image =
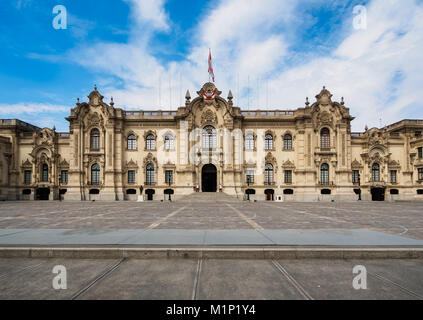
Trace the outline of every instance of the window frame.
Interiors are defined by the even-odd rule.
[[[267,163],[265,166],[265,175],[264,179],[265,185],[273,185],[274,183],[274,167],[272,163]]]
[[[146,137],[146,141],[145,139],[146,145],[146,150],[153,151],[155,150],[156,146],[156,140],[155,136],[151,133],[149,133]]]
[[[372,182],[380,182],[380,165],[377,163],[373,163],[371,171],[372,175]]]
[[[128,170],[127,175],[127,180],[128,184],[135,184],[136,182],[136,170]]]
[[[329,164],[325,163],[322,163],[320,167],[320,184],[323,185],[329,185],[329,180],[330,176],[329,172],[330,168]]]
[[[266,151],[269,150],[274,150],[274,138],[272,134],[271,133],[267,133],[266,135],[265,133],[265,144],[264,148]]]
[[[137,150],[137,138],[135,134],[132,133],[128,135],[127,140],[127,150],[128,150],[132,151]]]
[[[283,150],[289,150],[287,151],[293,150],[293,139],[291,134],[288,133],[284,135],[284,139]]]
[[[284,183],[287,184],[292,184],[292,180],[293,176],[292,174],[292,170],[286,169],[288,170],[284,170]]]
[[[24,184],[27,185],[31,185],[32,183],[32,170],[24,170]],[[29,174],[29,176],[26,175]]]
[[[100,145],[100,140],[101,134],[99,129],[97,128],[92,128],[90,132],[90,150],[94,150],[95,151],[100,150],[101,144]]]
[[[397,183],[397,170],[390,170],[390,183],[395,184]]]
[[[60,183],[64,185],[67,185],[68,183],[68,170],[61,170],[60,175]]]
[[[247,133],[245,137],[245,150],[250,151],[254,151],[255,147],[255,143],[254,134],[252,133]]]
[[[166,134],[164,138],[164,150],[167,151],[174,150],[174,136],[171,134]]]
[[[172,185],[174,182],[174,174],[173,170],[165,170],[165,181],[166,185]]]
[[[49,182],[49,168],[48,164],[44,163],[43,165],[42,163],[41,170],[41,182]]]
[[[217,146],[217,137],[216,130],[213,126],[209,125],[206,125],[202,130],[202,149],[205,150],[215,150]],[[211,129],[211,134],[210,132]]]
[[[98,163],[94,163],[91,167],[91,185],[100,185],[101,183],[101,168],[99,164]]]
[[[148,163],[146,166],[146,185],[154,185],[155,183],[155,165],[152,163]]]
[[[330,149],[331,142],[330,139],[330,132],[329,128],[325,127],[321,129],[320,134],[320,148],[323,149]]]

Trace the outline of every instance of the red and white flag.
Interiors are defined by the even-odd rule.
[[[212,81],[215,82],[214,74],[212,64],[212,60],[211,51],[209,48],[208,68],[209,77],[211,77]]]

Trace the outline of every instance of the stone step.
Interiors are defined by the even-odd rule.
[[[237,202],[242,201],[242,198],[238,198],[237,196],[229,195],[223,192],[195,192],[191,194],[179,200],[179,201],[188,202]]]

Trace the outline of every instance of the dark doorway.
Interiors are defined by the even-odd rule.
[[[265,190],[266,200],[269,201],[273,201],[274,199],[274,190],[272,189],[267,189]]]
[[[50,190],[49,188],[40,188],[36,190],[36,199],[39,200],[49,200]]]
[[[202,171],[202,191],[205,192],[216,192],[217,190],[217,171],[216,167],[212,164],[208,164],[203,166]]]
[[[153,199],[153,195],[155,194],[155,190],[153,189],[147,189],[145,192],[147,196],[147,200],[150,201],[154,200]]]
[[[371,188],[372,200],[373,201],[384,201],[385,199],[385,188]]]

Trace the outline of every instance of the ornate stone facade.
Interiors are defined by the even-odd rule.
[[[206,83],[193,100],[187,91],[185,105],[174,111],[125,111],[114,106],[113,98],[108,105],[96,87],[88,97],[88,102],[77,102],[67,119],[70,125],[69,133],[60,133],[48,128],[41,129],[18,120],[0,120],[0,199],[59,199],[59,193],[64,200],[135,200],[142,189],[145,199],[166,200],[170,192],[175,200],[194,192],[197,184],[201,191],[218,191],[220,186],[223,192],[243,198],[249,189],[250,199],[272,200],[279,189],[285,200],[308,201],[357,200],[359,192],[363,200],[380,199],[401,199],[410,200],[423,199],[423,120],[404,120],[380,129],[376,128],[353,134],[350,125],[353,118],[344,103],[332,101],[332,95],[325,87],[316,97],[316,101],[310,105],[308,98],[305,106],[294,110],[264,110],[246,111],[234,106],[232,93],[225,99],[213,83]]]

